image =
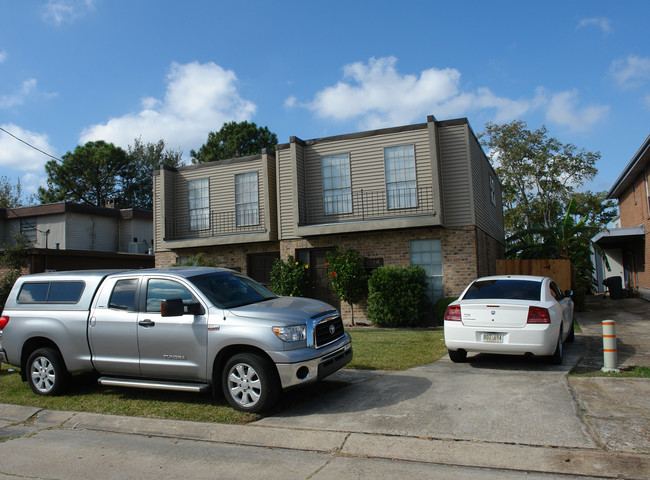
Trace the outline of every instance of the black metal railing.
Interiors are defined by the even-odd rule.
[[[167,216],[165,223],[165,240],[173,240],[201,238],[234,235],[248,233],[261,233],[266,232],[266,226],[261,210],[247,210],[238,212],[213,212],[203,215],[194,215],[190,217],[189,213],[182,216]]]
[[[321,195],[306,198],[300,205],[300,213],[301,225],[309,225],[383,219],[401,217],[431,215],[435,214],[432,187],[421,187],[412,189],[376,190],[360,190],[345,194],[325,198]]]

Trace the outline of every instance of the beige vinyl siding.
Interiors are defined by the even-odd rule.
[[[295,181],[294,180],[294,168],[291,150],[295,146],[295,142],[290,148],[280,150],[276,152],[277,162],[277,178],[278,200],[279,228],[280,228],[279,235],[280,239],[287,239],[295,237],[294,196]]]
[[[478,142],[474,136],[470,134],[469,141],[471,155],[472,173],[472,180],[474,195],[474,206],[476,214],[476,225],[493,237],[497,239],[503,238],[504,231],[503,222],[503,216],[497,213],[502,212],[501,195],[501,187],[497,176],[491,167]],[[495,195],[496,203],[492,203],[490,188],[490,177],[494,180]]]
[[[315,145],[306,147],[305,168],[309,173],[306,177],[305,182],[307,198],[321,201],[323,193],[321,160],[323,156],[346,153],[350,155],[350,171],[352,192],[365,191],[385,191],[386,187],[385,178],[384,147],[407,145],[414,145],[417,181],[417,187],[432,187],[432,181],[429,140],[426,128],[422,129],[388,134],[320,143]]]
[[[154,173],[153,178],[153,236],[155,250],[158,250],[162,243],[164,232],[164,222],[165,218],[164,211],[164,206],[162,200],[162,182],[165,177],[171,174],[171,172],[165,172],[159,171]]]
[[[474,224],[474,213],[471,188],[467,188],[471,181],[470,170],[470,153],[468,149],[468,140],[469,132],[466,124],[449,126],[442,126],[438,129],[441,163],[443,191],[443,205],[445,212],[445,227],[452,227],[470,225]]]
[[[277,194],[276,165],[274,156],[268,156],[266,163],[266,168],[265,183],[267,190],[266,197],[262,197],[260,193],[260,203],[268,206],[268,216],[270,224],[266,226],[271,235],[271,239],[277,239],[277,227],[278,223],[277,206]]]
[[[174,188],[175,203],[172,215],[177,218],[188,217],[189,208],[188,193],[189,181],[209,178],[209,207],[211,216],[210,223],[211,229],[214,219],[211,213],[232,213],[234,217],[235,207],[235,174],[256,172],[258,176],[258,196],[260,223],[262,222],[266,213],[266,207],[264,200],[266,194],[264,181],[264,173],[263,162],[260,156],[246,161],[223,161],[208,165],[201,165],[197,168],[179,169]]]

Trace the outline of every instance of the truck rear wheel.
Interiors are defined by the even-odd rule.
[[[241,353],[233,356],[226,362],[222,376],[222,388],[227,401],[234,408],[240,411],[256,413],[269,409],[275,404],[279,397],[281,388],[273,365],[266,359],[256,354],[250,353]]]
[[[27,363],[27,380],[34,393],[45,396],[54,396],[63,393],[68,379],[68,374],[61,356],[57,351],[51,348],[41,348],[34,351],[29,357]]]

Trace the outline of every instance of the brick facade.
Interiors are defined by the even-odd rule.
[[[209,260],[220,266],[237,269],[245,274],[248,270],[248,254],[279,252],[282,259],[286,259],[291,254],[295,259],[297,250],[337,247],[342,250],[351,249],[357,250],[363,258],[382,258],[384,266],[410,265],[410,242],[414,240],[431,239],[440,239],[442,247],[444,297],[457,297],[469,283],[477,277],[495,273],[495,258],[503,258],[504,246],[475,226],[455,228],[441,228],[437,227],[389,231],[334,235],[327,235],[256,244],[243,244],[190,249],[184,249],[180,251],[156,253],[156,267],[169,266],[179,262],[180,257],[188,257],[201,253]],[[365,318],[366,304],[355,305],[354,315],[356,320]],[[349,322],[350,318],[350,307],[343,303],[340,308],[344,319]]]
[[[620,218],[622,228],[644,225],[646,236],[645,247],[642,251],[636,250],[633,259],[635,263],[633,272],[630,279],[631,287],[637,289],[643,289],[647,292],[650,292],[650,273],[647,267],[650,263],[650,248],[648,248],[648,236],[650,233],[650,207],[648,197],[646,192],[650,191],[650,186],[646,187],[646,182],[645,172],[635,178],[633,184],[618,198]],[[626,261],[633,261],[629,257]]]
[[[208,247],[180,249],[180,250],[156,252],[155,257],[155,263],[156,267],[165,267],[180,263],[184,259],[199,254],[203,254],[204,258],[218,266],[229,268],[246,273],[248,268],[248,255],[253,254],[279,252],[279,242],[267,242],[265,243],[237,244],[231,245],[217,245]]]

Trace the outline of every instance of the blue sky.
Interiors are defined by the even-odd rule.
[[[443,1],[306,1],[300,2],[181,0],[0,0],[0,128],[57,157],[90,140],[104,139],[126,148],[138,136],[145,142],[163,139],[169,147],[182,150],[186,157],[225,122],[247,120],[269,127],[283,144],[293,135],[306,139],[423,122],[430,114],[441,120],[466,116],[476,134],[482,133],[486,122],[504,123],[520,118],[533,130],[545,124],[551,136],[601,155],[598,177],[586,187],[596,191],[609,189],[650,132],[650,35],[647,28],[650,2],[642,1]],[[0,175],[20,180],[28,194],[44,184],[46,156],[0,131]]]

